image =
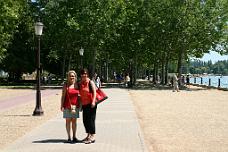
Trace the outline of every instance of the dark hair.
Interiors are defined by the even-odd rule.
[[[84,68],[82,69],[81,69],[80,73],[81,75],[85,73],[87,73],[88,77],[89,75],[88,69]]]

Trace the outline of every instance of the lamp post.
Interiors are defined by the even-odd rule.
[[[84,49],[82,47],[79,49],[79,53],[81,57],[81,70],[83,67],[83,62],[82,58],[83,60]]]
[[[37,83],[36,90],[36,105],[35,109],[33,113],[33,116],[38,116],[43,115],[43,112],[41,104],[41,100],[40,83],[40,75],[41,71],[40,66],[40,38],[42,34],[43,27],[43,23],[39,22],[36,22],[35,25],[35,33],[38,38],[38,49],[36,53],[36,58],[37,70],[36,68],[37,72],[36,79]]]

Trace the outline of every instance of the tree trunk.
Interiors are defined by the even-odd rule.
[[[170,56],[169,53],[166,57],[165,64],[165,84],[168,84],[168,65]]]
[[[162,63],[161,76],[161,84],[164,85],[164,81],[165,82],[164,80],[165,76],[165,66],[164,68],[165,64],[164,65],[165,61],[165,58],[162,59]]]
[[[109,69],[108,68],[109,66],[108,62],[109,64],[108,60],[107,58],[106,62],[105,73],[106,78],[105,79],[107,83],[109,79],[109,77],[108,73]]]
[[[137,56],[135,56],[135,61],[133,62],[134,64],[133,68],[134,66],[133,71],[134,69],[133,74],[133,85],[137,84],[136,83],[137,73]]]
[[[89,71],[90,75],[89,73],[91,80],[95,72],[96,64],[96,55],[97,51],[95,47],[93,50],[92,62],[89,66]]]
[[[178,54],[178,66],[177,67],[178,79],[179,85],[180,83],[182,71],[181,68],[182,70],[182,64],[183,56],[183,52],[181,49]]]
[[[64,53],[64,56],[62,64],[62,79],[61,77],[63,83],[65,76],[65,65],[66,59],[66,55]]]
[[[130,74],[129,72],[130,80],[130,86],[128,87],[132,87],[133,83],[133,64],[130,60]]]
[[[71,69],[71,59],[72,57],[70,53],[68,63],[68,69],[67,67],[68,71]]]
[[[157,71],[156,62],[154,62],[153,67],[154,67],[153,70],[153,83],[156,84],[157,76]]]

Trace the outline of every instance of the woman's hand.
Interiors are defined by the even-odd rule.
[[[96,105],[95,101],[91,103],[91,108],[94,108]]]
[[[93,97],[91,105],[91,106],[93,109],[96,105],[96,101],[95,103],[96,97],[96,87],[94,82],[92,81],[90,81],[90,83],[92,87]]]
[[[60,109],[63,113],[64,110],[64,107],[62,106],[61,105]]]

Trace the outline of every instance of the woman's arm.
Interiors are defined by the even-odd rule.
[[[61,100],[61,107],[60,108],[62,112],[64,110],[63,106],[65,98],[66,92],[66,84],[63,85],[63,86]]]
[[[93,97],[91,107],[92,105],[92,108],[96,106],[96,101],[95,103],[96,99],[96,87],[94,82],[90,80],[90,84],[92,88]]]

